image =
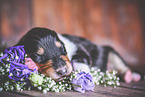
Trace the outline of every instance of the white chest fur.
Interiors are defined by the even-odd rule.
[[[65,37],[59,34],[58,35],[59,39],[65,44],[65,47],[68,54],[69,60],[71,60],[73,55],[77,53],[76,52],[78,48],[76,45],[77,44],[75,44]],[[88,64],[86,64],[78,62],[74,62],[73,64],[73,68],[75,72],[76,70],[80,71],[84,71],[88,73],[89,71],[90,73],[90,70]]]
[[[60,34],[57,34],[60,40],[64,43],[67,53],[69,60],[71,60],[73,55],[76,53],[77,49],[78,49],[76,45],[68,39]]]

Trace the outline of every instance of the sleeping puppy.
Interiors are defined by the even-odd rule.
[[[88,40],[84,38],[68,35],[62,35],[55,32],[46,28],[38,28],[38,27],[32,29],[25,34],[20,40],[17,44],[18,45],[24,45],[25,50],[28,55],[37,65],[39,69],[39,71],[47,76],[49,76],[55,80],[58,81],[62,80],[64,77],[70,75],[73,69],[74,70],[81,70],[86,72],[90,72],[90,67],[99,68],[103,72],[107,70],[111,71],[112,70],[117,70],[120,77],[121,76],[122,77],[124,81],[128,83],[132,81],[139,81],[140,79],[140,75],[136,73],[133,73],[119,54],[112,48],[108,46],[98,46],[94,44]]]

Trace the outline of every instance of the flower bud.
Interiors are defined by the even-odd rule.
[[[29,79],[32,85],[34,86],[35,84],[38,85],[42,85],[43,79],[43,77],[35,73],[32,73],[29,77]]]

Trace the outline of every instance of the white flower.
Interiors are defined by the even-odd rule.
[[[0,53],[0,56],[3,56],[3,53]]]
[[[50,91],[50,89],[48,88],[45,90]]]
[[[38,87],[39,90],[43,90],[42,89],[41,85],[40,87]]]
[[[100,72],[102,70],[99,69],[96,71]]]
[[[117,71],[113,70],[113,75],[116,75]]]
[[[34,87],[38,86],[36,85],[38,84],[33,84]]]
[[[55,93],[56,91],[58,94],[59,90],[60,89],[55,89]]]
[[[47,93],[47,90],[45,89],[44,88],[42,92],[45,94]]]
[[[117,80],[117,84],[116,82],[117,86],[120,86],[120,84]]]
[[[110,79],[112,79],[111,75],[109,78]]]
[[[100,80],[102,77],[103,76],[99,76]]]
[[[104,84],[104,87],[106,87],[106,84]]]
[[[29,76],[29,80],[30,80],[32,85],[36,87],[38,85],[42,85],[43,81],[43,77],[35,73],[33,73]]]
[[[20,89],[20,91],[23,91],[23,89]]]
[[[11,59],[7,58],[6,61],[9,61]]]
[[[0,91],[3,91],[3,88],[1,86]]]
[[[20,56],[15,56],[15,60],[16,58],[18,61],[19,57]]]
[[[91,70],[92,71],[96,70],[92,67]]]
[[[113,87],[116,88],[116,86]]]
[[[120,80],[119,76],[118,78],[117,76],[117,80]]]
[[[30,85],[28,88],[29,92],[31,89]]]
[[[103,83],[103,80],[101,80],[101,83]]]
[[[110,81],[106,83],[109,85],[112,85],[112,82]]]
[[[99,85],[101,83],[97,82],[96,81],[96,85]]]
[[[12,72],[11,74],[10,72],[9,76],[13,76]]]
[[[14,90],[14,87],[11,87],[11,90]]]

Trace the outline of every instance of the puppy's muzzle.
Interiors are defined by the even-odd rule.
[[[67,67],[66,66],[57,70],[56,71],[58,75],[62,76],[66,74],[67,72]]]

